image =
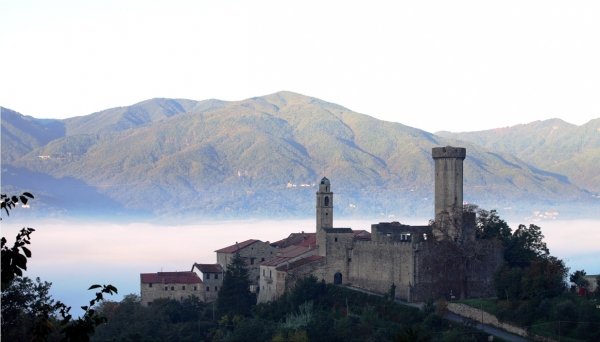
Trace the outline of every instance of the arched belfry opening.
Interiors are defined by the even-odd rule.
[[[328,207],[330,202],[329,199],[329,198],[327,195],[324,199],[324,206]]]
[[[334,274],[334,282],[333,280],[334,285],[341,285],[342,283],[342,274],[339,272],[338,272]]]

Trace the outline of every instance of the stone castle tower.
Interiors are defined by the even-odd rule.
[[[333,228],[333,192],[331,192],[331,185],[329,180],[325,177],[323,177],[320,182],[318,191],[316,194],[316,231],[317,245],[319,245],[319,254],[324,256],[325,250],[325,233],[324,229]]]
[[[463,236],[462,232],[463,224],[463,161],[466,156],[466,148],[447,146],[432,148],[432,155],[435,165],[435,174],[434,178],[435,188],[435,224],[432,233],[437,240],[448,240],[458,242],[462,242]]]

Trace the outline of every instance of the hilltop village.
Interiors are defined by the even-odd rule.
[[[150,305],[153,300],[160,298],[182,299],[194,295],[207,303],[216,300],[223,281],[224,271],[234,255],[239,254],[245,261],[250,274],[251,291],[257,293],[258,302],[267,302],[277,299],[298,280],[311,275],[328,283],[347,285],[383,294],[394,287],[396,298],[411,302],[419,302],[442,297],[470,298],[493,295],[493,274],[502,263],[503,251],[500,241],[475,239],[475,213],[463,211],[463,161],[466,156],[466,148],[448,146],[432,148],[435,171],[435,218],[429,225],[413,226],[392,222],[371,224],[371,232],[343,227],[334,227],[334,195],[330,181],[326,178],[321,179],[316,196],[316,232],[299,232],[272,243],[251,239],[216,250],[216,264],[193,264],[189,272],[170,272],[144,273],[140,275],[141,299],[143,305]]]

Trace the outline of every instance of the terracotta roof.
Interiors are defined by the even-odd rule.
[[[227,247],[217,250],[214,252],[221,253],[235,253],[255,243],[260,241],[261,240],[250,239]]]
[[[200,272],[205,273],[222,273],[223,269],[221,265],[219,264],[201,264],[195,263],[192,268],[196,267]]]
[[[324,261],[325,257],[317,255],[312,255],[305,258],[300,259],[286,265],[283,265],[276,268],[277,271],[288,271],[293,269],[313,262]]]
[[[277,266],[301,256],[315,250],[315,247],[294,246],[290,246],[277,252],[276,256],[265,261],[260,264],[266,266]]]
[[[197,284],[202,282],[198,275],[193,272],[168,272],[148,273],[144,273],[140,274],[141,282],[144,283],[153,283],[176,284]]]
[[[299,245],[309,247],[307,246],[312,246],[316,245],[316,233],[306,233],[302,232],[300,233],[291,233],[288,237],[278,241],[271,243],[271,246],[279,248],[283,248],[288,247],[294,245]]]
[[[353,232],[353,236],[354,240],[360,240],[367,241],[371,241],[371,233],[365,230],[354,230]]]

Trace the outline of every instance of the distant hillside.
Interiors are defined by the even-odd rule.
[[[570,181],[585,189],[600,193],[600,173],[598,172],[600,163],[600,117],[580,126],[573,125],[558,119],[532,122],[532,123],[497,129],[474,132],[460,133],[438,132],[437,135],[471,142],[487,149],[514,155],[529,164],[536,167],[567,176]]]
[[[2,159],[11,169],[3,169],[2,189],[22,183],[25,172],[45,177],[49,182],[31,190],[51,194],[48,189],[64,189],[76,183],[78,199],[94,207],[95,201],[85,201],[89,197],[103,202],[97,209],[119,207],[168,215],[198,215],[214,217],[256,216],[273,217],[313,215],[315,184],[323,175],[332,179],[337,214],[395,217],[401,215],[432,216],[433,199],[431,147],[450,144],[466,146],[468,157],[465,162],[465,199],[489,208],[527,206],[546,208],[568,201],[591,201],[591,195],[570,183],[563,174],[549,172],[538,166],[497,150],[438,136],[397,123],[385,122],[318,99],[289,92],[280,93],[233,102],[213,100],[204,101],[153,99],[132,106],[111,109],[81,117],[54,121],[62,130],[47,138],[38,137],[38,131],[24,127],[17,135],[21,139],[2,138]],[[5,146],[15,146],[25,136],[36,142],[5,155]],[[2,115],[2,128],[24,120],[17,115]],[[32,118],[35,128],[43,124]]]

